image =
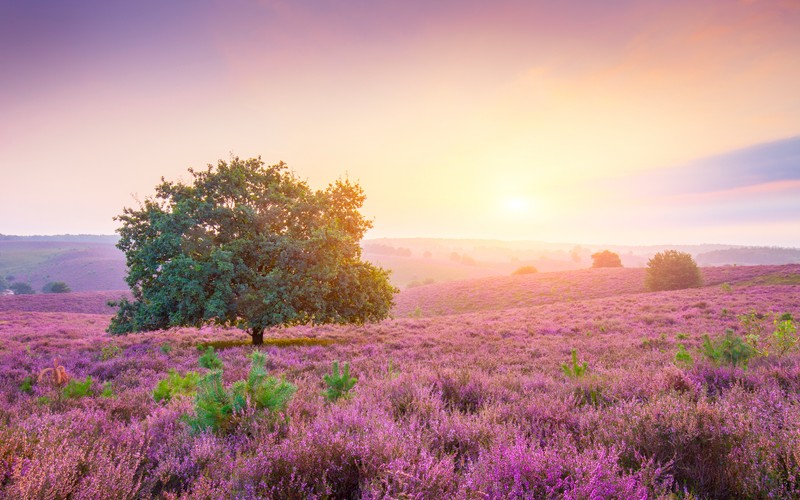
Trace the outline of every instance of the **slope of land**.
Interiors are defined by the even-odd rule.
[[[124,254],[111,243],[74,241],[0,240],[0,275],[13,277],[13,281],[28,283],[38,292],[47,282],[64,281],[73,291],[118,290],[127,288],[124,278],[126,271]]]
[[[252,348],[239,330],[184,328],[119,337],[104,334],[110,317],[101,307],[108,294],[85,294],[82,301],[32,305],[50,296],[25,297],[28,312],[11,307],[0,313],[0,497],[152,497],[211,498],[245,497],[414,498],[505,498],[509,497],[656,498],[689,494],[696,498],[797,498],[800,492],[800,353],[752,358],[747,369],[712,363],[703,357],[704,334],[719,339],[726,329],[741,333],[757,324],[769,335],[776,313],[800,314],[798,266],[705,269],[706,287],[653,294],[641,291],[641,270],[580,271],[429,286],[403,292],[398,298],[398,310],[417,300],[439,301],[421,318],[402,318],[364,326],[296,327],[271,331],[264,347],[269,373],[297,385],[297,392],[281,417],[250,409],[231,415],[222,431],[193,434],[183,421],[195,412],[192,395],[156,403],[152,390],[170,371],[207,373],[198,364],[198,344],[214,343],[224,366],[224,385],[246,378]],[[329,404],[321,395],[333,360],[347,361],[358,380],[350,398]],[[75,379],[93,378],[86,397],[71,397],[35,376],[55,360]],[[583,376],[566,376],[572,350],[589,371]],[[680,343],[694,363],[674,365]],[[738,317],[751,313],[754,323],[748,327]],[[533,298],[514,301],[518,290]]]

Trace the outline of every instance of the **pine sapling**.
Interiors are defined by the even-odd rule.
[[[214,350],[213,346],[209,346],[203,354],[199,357],[198,361],[200,366],[207,369],[212,370],[222,370],[223,366],[222,361],[218,357]]]
[[[357,382],[357,378],[350,377],[349,363],[345,362],[340,373],[338,361],[334,361],[332,365],[332,375],[324,375],[324,380],[328,387],[324,393],[325,398],[331,403],[341,398],[350,398],[349,392]]]
[[[562,364],[562,370],[564,374],[568,377],[573,378],[579,378],[583,376],[588,370],[588,365],[585,361],[581,364],[578,363],[577,353],[576,349],[571,349],[571,365],[566,363]]]

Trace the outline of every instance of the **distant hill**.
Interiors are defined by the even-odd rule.
[[[692,254],[700,266],[751,265],[767,264],[774,265],[800,263],[800,248],[746,247],[718,244],[696,245],[655,245],[645,246],[554,243],[531,241],[514,241],[422,238],[383,238],[363,241],[364,259],[393,271],[391,278],[395,285],[404,288],[427,284],[494,276],[507,276],[520,267],[532,265],[542,272],[574,270],[590,268],[592,263],[591,254],[606,249],[619,253],[624,267],[629,268],[642,268],[655,253],[668,249],[674,249]]]
[[[409,238],[366,239],[362,243],[364,259],[392,271],[391,280],[397,287],[406,288],[427,284],[509,275],[522,266],[534,266],[541,272],[563,271],[591,268],[591,253],[606,249],[618,252],[625,268],[640,268],[646,266],[647,260],[657,252],[667,249],[675,249],[693,254],[700,266],[785,264],[800,263],[800,248],[748,247],[728,245],[674,245],[636,246],[463,239]],[[115,247],[118,235],[13,236],[0,234],[0,277],[12,276],[16,281],[28,283],[38,291],[49,281],[64,281],[75,291],[126,290],[128,285],[123,281],[126,271],[124,254]]]
[[[736,265],[774,265],[790,263],[800,263],[800,249],[784,248],[744,247],[742,248],[733,248],[708,252],[700,254],[696,258],[698,265],[703,266]]]
[[[106,236],[82,236],[30,237],[0,237],[0,276],[13,278],[13,281],[28,283],[38,292],[47,283],[53,281],[62,281],[68,284],[73,291],[123,290],[128,288],[124,280],[126,269],[124,254],[114,246],[115,241]]]

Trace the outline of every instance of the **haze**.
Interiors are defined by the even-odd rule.
[[[368,237],[437,237],[642,244],[657,243],[720,243],[800,246],[800,3],[794,1],[422,2],[260,1],[0,2],[0,234],[112,233],[117,227],[112,217],[151,193],[161,177],[187,179],[187,169],[230,157],[260,155],[269,164],[282,160],[318,188],[344,174],[359,181],[369,197],[363,211],[376,222]]]

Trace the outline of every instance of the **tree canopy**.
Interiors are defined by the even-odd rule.
[[[613,267],[623,267],[620,258],[618,254],[609,250],[603,250],[603,251],[592,254],[591,257],[593,260],[592,268]]]
[[[652,291],[673,290],[688,288],[702,285],[702,277],[696,263],[690,254],[673,250],[667,250],[655,254],[648,262],[645,283],[647,288]]]
[[[193,178],[192,184],[161,180],[154,196],[146,199],[137,209],[127,208],[115,219],[121,222],[119,248],[125,253],[128,269],[127,282],[132,291],[134,301],[122,300],[108,330],[115,334],[211,323],[248,329],[255,344],[263,342],[263,331],[269,327],[300,324],[359,323],[381,320],[388,316],[397,290],[388,282],[388,271],[361,261],[360,241],[371,223],[358,212],[366,196],[358,184],[340,179],[323,190],[313,190],[291,172],[283,162],[267,167],[260,158],[242,159],[235,157],[199,171],[188,169]]]

